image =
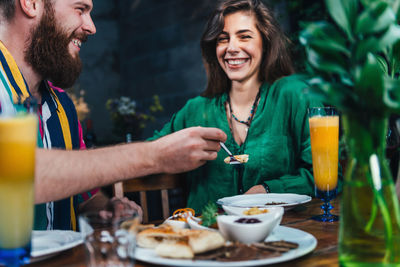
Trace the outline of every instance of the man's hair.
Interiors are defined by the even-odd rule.
[[[0,0],[0,7],[2,14],[2,15],[7,21],[13,18],[15,11],[15,0]]]
[[[284,76],[292,74],[294,70],[288,49],[287,48],[288,38],[284,35],[270,10],[259,0],[221,0],[217,6],[214,12],[209,19],[201,39],[201,49],[208,80],[206,90],[201,94],[206,97],[211,97],[230,91],[231,82],[219,64],[216,52],[217,39],[223,30],[224,26],[224,19],[227,15],[242,11],[248,12],[256,17],[256,25],[262,37],[263,47],[262,59],[260,67],[259,78],[262,82],[266,81],[271,83]]]

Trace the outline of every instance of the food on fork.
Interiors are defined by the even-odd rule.
[[[235,160],[236,159],[241,163],[247,163],[249,158],[249,155],[247,154],[243,154],[241,155],[234,155]],[[229,156],[224,159],[224,160],[225,163],[229,164],[231,159],[230,158]]]

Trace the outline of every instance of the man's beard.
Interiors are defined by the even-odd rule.
[[[87,39],[87,35],[66,34],[58,25],[55,18],[53,9],[49,4],[38,26],[33,30],[31,40],[27,50],[25,52],[25,59],[43,79],[49,79],[55,86],[63,88],[69,88],[74,84],[80,73],[82,68],[82,64],[78,53],[74,58],[69,52],[69,45],[73,37],[78,39],[83,42]]]

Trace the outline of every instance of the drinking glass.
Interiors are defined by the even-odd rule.
[[[20,106],[16,109],[10,110],[10,106],[6,109],[3,104],[2,113],[0,109],[0,264],[4,264],[7,266],[18,266],[29,261],[31,246],[31,234],[33,225],[34,203],[34,179],[35,151],[37,143],[38,125],[37,116]]]
[[[128,216],[116,216],[116,213],[101,211],[99,212],[90,212],[82,214],[79,217],[80,230],[85,241],[86,255],[86,265],[89,267],[134,267],[134,256],[136,245],[136,232],[132,229],[132,225],[137,225],[139,221],[136,211]]]
[[[330,214],[330,210],[334,207],[329,202],[336,197],[337,193],[338,171],[339,125],[339,117],[338,113],[334,108],[328,107],[309,108],[309,120],[311,144],[313,168],[315,185],[315,195],[324,202],[321,206],[323,214],[312,217],[314,220],[326,222],[338,221],[338,216]]]

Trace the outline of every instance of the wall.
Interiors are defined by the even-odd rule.
[[[151,135],[154,129],[160,128],[171,116],[175,112],[182,107],[188,98],[198,95],[205,87],[205,73],[203,69],[199,44],[204,25],[214,1],[182,0],[120,0],[116,1],[96,0],[92,16],[97,28],[97,33],[91,37],[81,50],[81,56],[84,66],[82,74],[75,86],[75,92],[80,88],[86,90],[85,98],[89,105],[95,131],[100,143],[108,143],[113,139],[110,118],[105,106],[107,99],[124,95],[129,96],[137,100],[139,109],[146,109],[151,102],[153,94],[158,94],[166,111],[159,114],[157,122],[151,125],[143,134],[144,138]]]

